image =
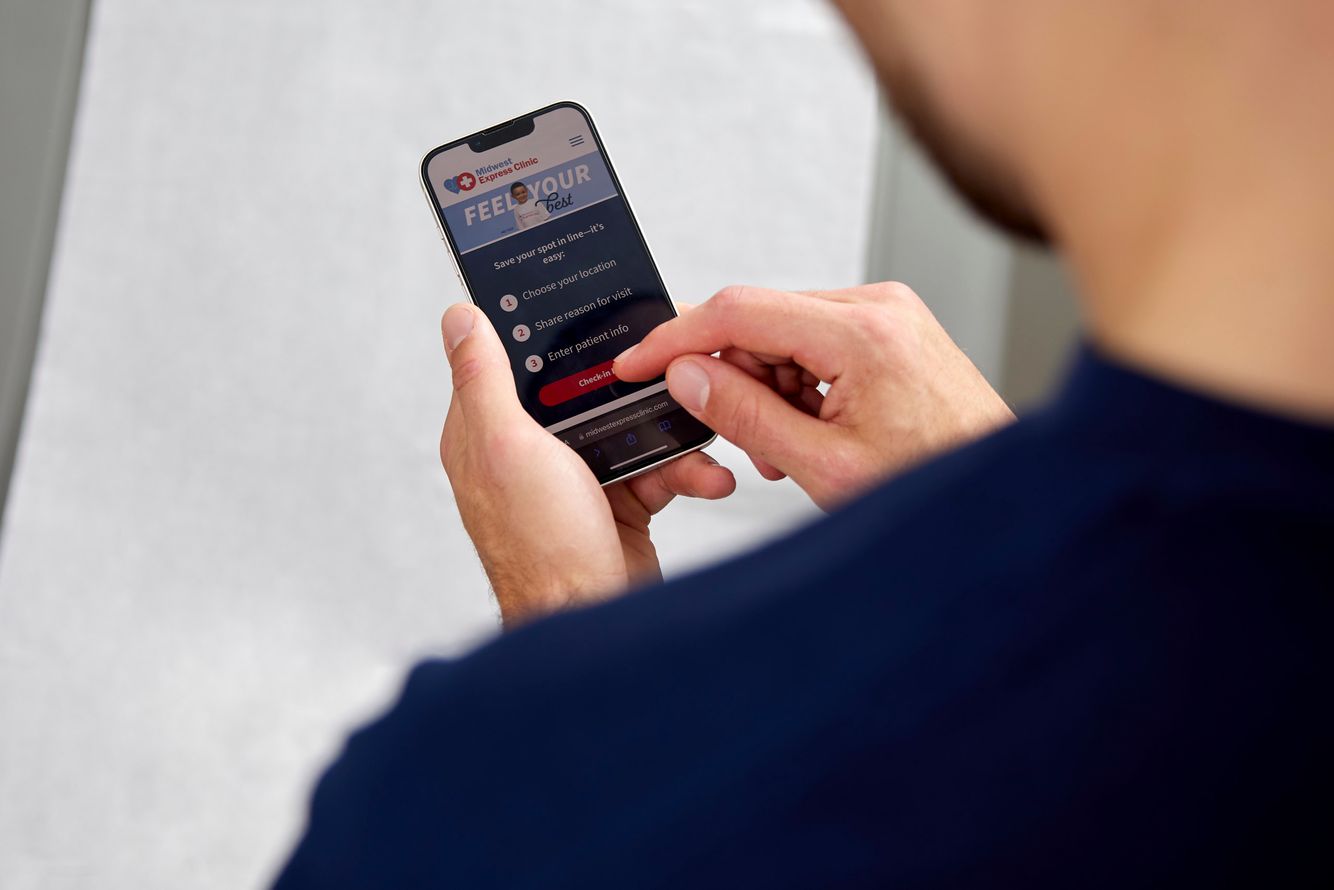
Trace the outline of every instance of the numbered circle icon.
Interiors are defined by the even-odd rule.
[[[531,334],[530,330],[526,325],[520,324],[514,327],[512,331],[512,335],[515,340],[519,342],[525,342],[530,338]]]
[[[535,373],[541,370],[544,364],[543,359],[537,355],[530,355],[525,361],[525,366],[528,371]]]
[[[500,300],[500,306],[504,312],[512,312],[516,310],[518,306],[518,300],[513,294],[505,294]]]

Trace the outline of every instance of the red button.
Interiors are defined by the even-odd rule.
[[[565,377],[544,386],[539,391],[539,399],[544,406],[554,406],[618,381],[612,370],[613,361],[609,361]]]

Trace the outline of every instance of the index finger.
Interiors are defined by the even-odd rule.
[[[663,373],[672,360],[685,354],[710,354],[731,348],[789,358],[827,382],[840,376],[854,326],[850,313],[852,306],[785,292],[746,287],[728,287],[694,309],[658,326],[640,343],[618,356],[613,370],[617,377],[630,381],[647,380]]]

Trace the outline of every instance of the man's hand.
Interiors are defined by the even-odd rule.
[[[747,452],[766,479],[792,478],[821,508],[828,509],[903,468],[975,438],[1013,420],[1013,414],[912,291],[899,283],[882,283],[838,291],[801,294],[742,287],[727,287],[707,302],[653,330],[646,339],[617,358],[614,372],[629,381],[650,379],[666,371],[670,394],[696,417]],[[816,388],[822,381],[830,385],[825,395]]]
[[[627,482],[602,489],[583,461],[567,446],[539,426],[519,404],[508,358],[499,338],[485,315],[471,305],[454,305],[442,318],[442,331],[452,371],[454,391],[441,439],[441,457],[463,520],[498,599],[504,623],[509,626],[558,609],[609,597],[636,583],[660,578],[660,569],[648,530],[650,519],[678,494],[711,499],[727,497],[736,487],[731,472],[698,451]]]

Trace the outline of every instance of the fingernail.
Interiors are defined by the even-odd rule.
[[[451,307],[445,314],[442,323],[446,348],[448,352],[452,352],[473,330],[474,320],[472,311],[464,306]]]
[[[695,413],[703,412],[708,397],[710,381],[707,373],[697,362],[685,361],[671,366],[667,373],[669,391],[682,406]]]
[[[635,346],[631,346],[618,355],[614,360],[614,364],[618,364],[626,360],[637,347]]]

